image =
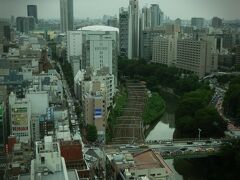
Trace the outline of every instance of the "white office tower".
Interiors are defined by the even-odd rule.
[[[58,142],[53,142],[53,140],[51,136],[45,136],[44,138],[44,142],[36,142],[35,145],[36,149],[35,150],[35,157],[36,158],[31,161],[31,173],[29,178],[29,175],[22,175],[18,178],[21,180],[22,179],[39,180],[57,179],[66,180],[78,180],[79,178],[77,174],[76,170],[67,170],[64,158],[61,155],[59,144]]]
[[[81,28],[77,31],[68,31],[68,54],[69,60],[72,65],[74,72],[74,77],[80,69],[90,69],[94,71],[100,70],[104,68],[109,68],[109,73],[114,75],[115,87],[117,86],[117,67],[118,45],[118,28],[111,27],[107,26],[89,26]],[[78,60],[80,60],[79,62],[78,64]]]
[[[128,56],[128,41],[129,25],[128,27],[129,23],[129,14],[128,9],[122,7],[121,9],[120,7],[119,16],[119,51],[120,51],[119,53],[121,57],[127,58]]]
[[[153,28],[157,27],[161,25],[163,20],[163,13],[160,9],[158,4],[152,4],[150,8],[151,12],[151,27]]]
[[[139,5],[138,0],[130,0],[129,3],[129,25],[128,42],[128,58],[131,59],[138,59],[139,57]]]
[[[152,62],[157,63],[164,64],[168,66],[174,66],[176,62],[177,56],[177,38],[173,36],[169,36],[161,37],[163,36],[158,36],[153,39],[153,49]]]
[[[68,31],[67,34],[67,50],[68,48],[67,54],[67,58],[68,62],[72,65],[72,68],[74,76],[76,75],[78,71],[82,68],[82,32],[80,31]]]
[[[190,71],[194,73],[200,77],[200,78],[211,71],[211,45],[208,41],[202,40],[199,41],[191,39],[179,39],[177,43],[177,60],[176,67],[181,69]]]
[[[10,133],[11,135],[15,135],[18,139],[19,137],[20,142],[30,142],[31,138],[31,128],[30,124],[31,118],[31,103],[29,99],[25,98],[21,99],[17,99],[16,94],[12,93],[9,96],[9,106],[10,126]]]
[[[61,18],[60,28],[62,33],[66,33],[69,30],[73,30],[73,0],[60,0],[60,17],[61,15],[60,20]]]

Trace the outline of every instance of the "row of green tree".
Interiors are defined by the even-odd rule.
[[[202,85],[198,80],[198,77],[192,74],[191,74],[187,76],[182,76],[182,74],[187,73],[189,74],[189,72],[183,71],[178,69],[174,67],[168,67],[160,64],[148,63],[144,61],[124,60],[120,59],[118,63],[119,77],[124,80],[126,76],[127,77],[131,79],[136,79],[143,80],[147,82],[147,86],[150,90],[154,91],[158,91],[160,86],[172,88],[174,90],[175,94],[182,95],[186,92],[188,92],[194,90],[198,88]]]
[[[190,138],[188,137],[196,138],[198,135],[198,129],[201,129],[201,137],[220,137],[224,136],[224,132],[226,129],[226,124],[219,114],[213,106],[209,105],[209,103],[213,94],[213,91],[207,88],[201,88],[194,91],[184,94],[181,98],[177,110],[175,114],[175,121],[176,129],[175,136],[179,138],[179,137]]]
[[[152,124],[159,120],[159,119],[163,114],[165,111],[165,102],[158,93],[152,93],[151,97],[149,97],[147,102],[145,106],[145,109],[143,115],[144,125]]]
[[[226,93],[225,94],[223,105],[224,111],[225,114],[233,118],[237,119],[238,123],[239,122],[240,114],[240,78],[239,76],[232,79],[229,85],[229,87]]]

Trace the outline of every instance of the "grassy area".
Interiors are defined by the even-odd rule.
[[[145,106],[145,110],[143,114],[144,125],[149,125],[154,123],[159,120],[159,119],[163,114],[165,112],[165,108],[166,108],[165,102],[158,93],[152,93],[152,95],[148,100],[147,104]]]
[[[120,90],[120,92],[115,96],[114,105],[113,109],[111,110],[107,121],[108,125],[108,127],[106,131],[106,140],[107,142],[111,141],[113,134],[113,129],[116,123],[117,116],[118,117],[120,117],[122,113],[122,110],[127,102],[127,92],[124,86]]]

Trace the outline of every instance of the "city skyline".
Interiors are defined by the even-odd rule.
[[[240,17],[240,13],[237,8],[240,7],[240,0],[231,0],[227,1],[223,0],[210,0],[212,1],[204,0],[199,1],[195,0],[181,0],[181,4],[178,0],[139,0],[140,8],[146,5],[148,6],[151,4],[158,4],[165,15],[170,17],[172,19],[180,18],[183,19],[189,19],[192,17],[202,17],[206,19],[210,19],[215,16],[228,20],[239,19]],[[27,16],[27,5],[32,4],[38,6],[38,17],[41,19],[56,18],[60,18],[59,0],[21,0],[21,4],[18,0],[1,0],[0,5],[0,17],[4,18],[8,18],[12,15],[16,17],[19,16]],[[74,0],[74,18],[78,19],[85,18],[102,18],[103,15],[118,15],[120,7],[127,7],[130,0],[101,0],[101,5],[98,4],[96,5],[97,0]],[[89,11],[89,8],[94,9],[94,11]],[[46,11],[47,8],[50,11]]]

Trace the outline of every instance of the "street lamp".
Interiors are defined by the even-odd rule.
[[[198,138],[200,142],[200,138],[201,132],[202,130],[199,128],[198,129]]]

